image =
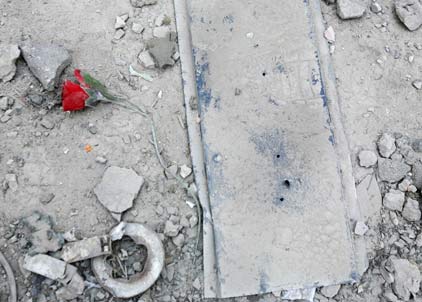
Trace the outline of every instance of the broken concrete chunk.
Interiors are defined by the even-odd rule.
[[[64,47],[54,44],[34,42],[28,42],[20,46],[22,51],[23,56],[29,68],[34,75],[41,83],[47,91],[53,91],[58,83],[60,75],[71,62],[71,57],[68,51]]]
[[[378,160],[377,156],[373,151],[367,150],[363,150],[358,154],[359,162],[360,166],[369,168],[370,167],[374,166],[376,164]]]
[[[139,34],[143,32],[144,31],[144,27],[141,24],[137,23],[133,23],[132,26],[132,31],[135,33]]]
[[[392,135],[388,133],[384,133],[380,138],[377,143],[378,149],[381,156],[385,158],[389,158],[394,152],[396,150],[395,139]]]
[[[65,262],[44,254],[39,254],[32,256],[27,255],[24,260],[23,268],[29,271],[48,278],[53,280],[57,280],[65,278],[66,268],[66,264]]]
[[[380,179],[380,180],[392,183],[398,182],[404,178],[411,169],[411,167],[402,161],[397,160],[385,159],[379,159],[378,164],[378,171]]]
[[[155,20],[155,26],[158,27],[163,26],[167,26],[171,24],[171,18],[165,14],[160,14]]]
[[[155,67],[155,63],[153,58],[148,50],[144,50],[146,51],[142,51],[138,56],[138,60],[144,68],[153,68]]]
[[[382,12],[382,6],[377,2],[372,1],[370,7],[371,11],[374,13],[378,13]]]
[[[95,187],[94,192],[101,203],[111,212],[119,214],[125,211],[133,206],[133,201],[137,196],[144,182],[144,179],[131,169],[122,168],[114,166],[111,166],[106,170],[100,183]]]
[[[181,228],[179,225],[174,224],[171,220],[167,220],[165,224],[164,233],[166,236],[171,237],[175,237],[178,235]]]
[[[396,295],[401,299],[407,302],[410,298],[411,294],[415,295],[419,291],[420,283],[422,278],[418,266],[412,263],[405,259],[389,258],[389,264],[394,271],[394,277],[393,290]]]
[[[334,43],[335,41],[336,35],[335,37],[335,32],[332,26],[330,26],[325,30],[324,35],[324,36],[329,43]]]
[[[393,190],[393,189],[386,193],[383,200],[383,204],[387,209],[395,211],[402,211],[404,202],[405,200],[405,194],[402,192],[398,190]]]
[[[358,18],[362,17],[365,12],[366,8],[366,1],[362,0],[337,0],[337,12],[338,16],[342,19],[349,19]]]
[[[7,82],[12,80],[15,75],[16,71],[16,61],[19,57],[20,55],[20,51],[17,45],[4,44],[0,44],[0,78],[3,82]]]
[[[157,2],[157,0],[130,0],[132,6],[137,8],[141,8],[145,6],[151,5],[155,5]]]
[[[395,10],[398,17],[403,23],[410,31],[414,31],[418,29],[422,24],[422,0],[395,0]]]
[[[418,201],[410,198],[408,198],[402,212],[402,217],[411,222],[419,221],[421,218],[421,212]]]
[[[413,150],[419,153],[422,153],[422,139],[416,139],[412,144],[412,146]]]
[[[148,42],[148,49],[151,55],[154,59],[156,64],[159,68],[164,68],[168,66],[172,66],[176,63],[172,57],[176,50],[175,34],[174,32],[164,38],[154,38]]]
[[[61,258],[68,263],[71,263],[88,259],[104,255],[107,255],[111,253],[111,241],[109,236],[98,236],[89,238],[78,241],[67,243],[63,247]]]
[[[118,16],[116,18],[115,24],[115,28],[116,30],[121,29],[122,29],[126,26],[126,22],[125,21],[122,17]]]
[[[367,225],[362,221],[358,221],[355,226],[354,233],[359,236],[364,236],[365,234],[369,229]]]
[[[186,165],[182,165],[180,168],[180,176],[184,179],[188,177],[192,173],[192,169]]]
[[[337,294],[340,289],[341,285],[333,285],[331,286],[326,286],[322,287],[320,291],[322,295],[323,295],[328,298],[332,298]]]
[[[114,40],[118,40],[122,39],[125,35],[125,31],[123,29],[120,29],[116,30],[116,31],[113,37]]]

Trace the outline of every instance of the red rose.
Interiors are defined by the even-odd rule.
[[[81,86],[68,80],[66,80],[63,86],[62,95],[62,103],[63,111],[74,111],[81,110],[85,108],[85,101],[90,97]],[[76,71],[75,74],[76,76]],[[86,86],[85,82],[84,83]]]

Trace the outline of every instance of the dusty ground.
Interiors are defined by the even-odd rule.
[[[184,202],[189,198],[174,180],[166,178],[158,162],[151,144],[148,123],[141,118],[109,105],[103,105],[77,113],[63,113],[59,106],[34,107],[26,99],[27,94],[43,92],[40,85],[20,58],[15,79],[9,83],[0,83],[0,94],[14,98],[16,111],[8,122],[0,124],[0,181],[9,173],[17,174],[18,191],[7,190],[0,194],[0,217],[3,226],[0,230],[0,248],[10,260],[17,276],[20,301],[31,301],[31,279],[26,279],[19,270],[17,260],[22,254],[16,239],[5,235],[16,220],[37,210],[53,216],[58,231],[66,231],[75,226],[84,236],[101,235],[116,223],[107,210],[100,205],[92,191],[108,165],[132,168],[147,181],[133,208],[124,215],[125,220],[145,223],[161,233],[171,213],[177,211],[176,217],[189,219],[196,212]],[[171,16],[174,28],[173,6],[171,0],[162,0],[156,5],[135,10],[128,1],[111,1],[107,4],[98,0],[63,1],[55,0],[0,1],[0,41],[14,43],[29,39],[58,43],[72,51],[73,63],[65,72],[64,78],[71,76],[73,68],[80,68],[88,71],[106,83],[112,90],[123,93],[152,112],[158,126],[158,136],[166,159],[178,165],[189,164],[189,155],[184,118],[183,100],[179,64],[164,71],[146,71],[154,77],[153,83],[129,76],[129,64],[136,66],[136,56],[143,48],[143,39],[150,36],[155,18],[163,12]],[[397,132],[420,139],[422,119],[420,112],[422,93],[412,87],[411,80],[422,77],[422,51],[415,48],[414,43],[422,43],[422,31],[408,32],[393,14],[392,0],[379,1],[386,13],[378,15],[369,12],[360,20],[340,21],[333,6],[321,5],[328,25],[333,26],[336,33],[336,49],[333,56],[345,125],[354,161],[358,151],[364,148],[375,149],[375,142],[379,134],[385,131]],[[196,228],[185,227],[186,243],[179,249],[166,237],[165,244],[167,255],[166,262],[174,273],[174,277],[165,272],[158,282],[140,301],[201,301],[197,278],[201,276],[201,254],[194,250]],[[387,301],[378,297],[384,285],[375,276],[376,284],[344,286],[338,295],[331,300],[318,296],[320,301]],[[147,28],[143,35],[133,33],[129,28],[121,40],[113,42],[115,16],[130,13],[128,24],[137,21]],[[264,297],[241,298],[236,301],[278,301],[272,294]],[[41,193],[54,193],[54,198],[48,205],[40,202]],[[60,101],[60,94],[48,94],[49,104]],[[40,124],[43,119],[54,123],[54,129],[46,129]],[[104,156],[108,161],[106,165],[95,162],[96,156]],[[83,147],[88,144],[93,146],[92,152],[86,152]],[[362,172],[355,162],[357,176],[371,171]],[[375,232],[371,241],[375,242],[379,233]],[[409,63],[409,56],[414,56],[413,62]],[[378,28],[385,21],[387,26]],[[159,90],[163,96],[158,100]],[[3,283],[0,277],[0,291]]]

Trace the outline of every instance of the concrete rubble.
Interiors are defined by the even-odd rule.
[[[40,82],[47,91],[53,91],[58,84],[60,76],[64,70],[71,62],[71,57],[69,51],[63,47],[59,45],[48,43],[43,43],[36,41],[27,41],[20,45],[23,57],[32,73]]]
[[[389,158],[394,152],[396,150],[395,139],[392,135],[388,133],[383,133],[377,143],[378,149],[379,152],[381,156],[385,158]]]
[[[20,55],[20,51],[17,45],[11,44],[7,44],[1,43],[0,46],[0,80],[4,82],[10,81],[14,78],[16,71],[16,61]]]
[[[421,27],[422,23],[422,0],[394,0],[395,9],[397,16],[410,31],[414,31]]]
[[[175,43],[176,35],[174,32],[169,32],[163,37],[150,39],[147,44],[149,52],[154,59],[156,66],[162,69],[169,66],[173,66],[175,63],[175,59],[174,61],[173,56],[176,51],[176,41]]]
[[[62,283],[64,286],[59,289],[56,293],[58,297],[64,300],[72,300],[79,296],[83,293],[85,286],[83,279],[78,273],[76,267],[50,256],[42,254],[31,256],[26,256],[23,264],[23,268],[31,272]]]
[[[112,166],[105,171],[101,181],[93,190],[101,204],[114,214],[120,215],[133,206],[133,201],[138,195],[144,182],[143,177],[139,176],[134,170]]]
[[[358,158],[359,156],[359,162],[360,166],[368,168],[373,166],[377,164],[378,158],[376,154],[372,151],[368,150],[363,150],[359,153]]]
[[[384,207],[394,211],[402,211],[404,202],[405,200],[405,195],[403,192],[396,190],[391,189],[384,197],[383,202]]]
[[[337,0],[337,12],[338,16],[342,19],[351,19],[358,18],[362,17],[366,10],[367,1],[363,0]]]
[[[399,298],[405,301],[409,301],[412,295],[414,295],[420,291],[420,282],[422,281],[422,277],[418,266],[405,259],[390,258],[388,263],[394,275],[393,291]]]
[[[380,180],[385,181],[392,183],[393,183],[397,182],[401,180],[411,171],[411,167],[408,165],[402,160],[383,159],[379,159],[378,164],[378,172],[380,179]]]
[[[100,256],[107,255],[111,254],[111,241],[109,236],[96,236],[94,237],[88,238],[78,241],[71,242],[64,245],[61,253],[61,257],[65,262],[70,263],[76,262]]]

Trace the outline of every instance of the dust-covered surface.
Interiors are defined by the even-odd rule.
[[[0,84],[0,95],[9,97],[1,111],[0,130],[0,179],[2,183],[0,198],[0,249],[11,263],[17,279],[19,301],[51,301],[56,301],[55,292],[62,285],[27,273],[19,268],[18,262],[27,252],[27,238],[21,234],[19,220],[37,210],[52,216],[56,232],[66,232],[75,226],[83,237],[106,234],[116,222],[97,200],[93,191],[108,165],[131,168],[145,179],[145,183],[132,208],[124,214],[123,220],[145,223],[161,234],[166,252],[166,267],[158,281],[142,298],[136,297],[131,301],[201,301],[202,257],[194,248],[196,237],[195,210],[184,202],[189,199],[177,182],[164,174],[150,141],[150,129],[146,120],[110,105],[101,104],[95,108],[73,113],[65,113],[55,104],[60,103],[60,88],[48,94],[33,76],[21,57],[17,62],[17,73],[12,81]],[[422,38],[421,29],[412,32],[407,30],[395,15],[393,1],[377,1],[383,11],[374,13],[368,8],[362,18],[343,21],[337,16],[334,5],[322,7],[327,24],[333,27],[336,35],[333,58],[345,127],[355,163],[356,182],[367,184],[361,191],[367,193],[369,210],[364,222],[369,230],[360,225],[355,231],[368,238],[368,255],[371,260],[368,272],[359,283],[343,286],[337,294],[337,288],[321,290],[315,301],[396,301],[412,299],[420,302],[421,295],[416,267],[421,270],[420,220],[410,221],[402,216],[417,218],[415,207],[400,211],[381,208],[381,195],[397,188],[397,183],[382,184],[380,193],[374,183],[379,168],[360,168],[356,157],[362,149],[371,150],[380,158],[375,143],[382,132],[399,133],[412,141],[421,137],[422,118],[420,113],[422,93],[416,80],[422,78]],[[153,113],[164,157],[177,166],[190,163],[184,121],[184,113],[179,64],[161,71],[155,68],[147,69],[136,58],[151,37],[158,17],[164,13],[171,17],[170,29],[175,29],[172,1],[160,0],[156,5],[134,8],[129,1],[66,1],[52,0],[10,1],[2,0],[0,4],[0,43],[18,44],[29,39],[62,45],[71,52],[72,62],[61,79],[72,77],[74,67],[86,70],[105,83],[113,91],[124,94]],[[94,286],[75,301],[110,301],[110,296],[103,290]],[[83,261],[76,266],[86,281],[96,284],[89,273],[89,261]],[[280,297],[271,295],[234,299],[238,301],[281,301]],[[412,199],[421,204],[420,187],[417,192],[406,191],[403,207]],[[152,83],[129,73],[129,64],[138,72],[145,72],[153,77]],[[116,17],[129,14],[126,27],[116,29]],[[4,274],[0,271],[0,298],[4,297]],[[392,157],[399,161],[404,154],[404,148]],[[159,29],[156,34],[161,35],[167,29]],[[166,221],[169,231],[164,236]],[[11,53],[11,61],[16,53]]]

